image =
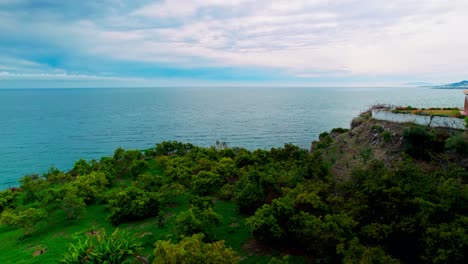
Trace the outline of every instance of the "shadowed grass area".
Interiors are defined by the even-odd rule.
[[[116,228],[110,224],[107,218],[109,214],[106,206],[95,204],[86,207],[86,211],[79,219],[71,221],[65,219],[62,211],[57,211],[50,221],[40,223],[36,231],[31,236],[25,237],[21,228],[17,229],[1,226],[0,231],[0,263],[55,263],[62,259],[63,255],[68,250],[69,244],[85,238],[92,233],[104,228],[108,234]],[[181,195],[174,200],[171,205],[163,212],[165,225],[159,225],[156,217],[122,224],[118,226],[121,230],[125,230],[133,234],[142,247],[140,254],[151,261],[154,248],[154,242],[158,240],[169,240],[174,241],[178,239],[173,232],[174,220],[178,213],[185,211],[189,208],[189,204],[187,195]],[[243,263],[268,263],[272,256],[254,256],[245,251],[242,247],[251,236],[245,224],[245,217],[239,214],[237,206],[234,202],[216,200],[214,209],[223,217],[223,222],[215,229],[216,239],[225,240],[227,246],[232,248],[246,258],[243,259]]]
[[[0,253],[0,263],[53,263],[60,260],[69,247],[69,243],[74,242],[79,238],[84,238],[89,231],[104,228],[109,231],[114,229],[106,219],[108,213],[106,207],[99,205],[91,205],[86,208],[86,211],[81,218],[73,221],[65,221],[64,213],[59,211],[50,218],[49,222],[44,222],[39,225],[37,231],[30,236],[24,237],[21,229],[8,229],[2,226],[0,229]]]

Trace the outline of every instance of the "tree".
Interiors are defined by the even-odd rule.
[[[8,209],[4,210],[0,216],[0,223],[5,225],[23,228],[25,236],[32,234],[36,229],[36,225],[46,217],[46,213],[41,209],[29,208],[24,210],[14,210]]]
[[[214,238],[213,229],[215,226],[221,223],[222,217],[219,215],[210,207],[202,209],[197,207],[192,206],[186,211],[180,213],[176,218],[174,224],[175,233],[180,237],[189,236],[199,233],[203,233],[207,236],[206,238],[210,240]]]
[[[73,219],[77,219],[83,212],[86,206],[82,198],[77,196],[74,192],[70,192],[65,195],[65,196],[61,202],[61,207],[65,214],[67,219],[71,220]]]
[[[105,188],[108,182],[106,175],[102,172],[91,172],[90,174],[82,175],[78,176],[73,184],[77,189],[77,196],[81,197],[87,204],[91,203],[96,197],[101,190]]]
[[[191,263],[220,264],[234,264],[240,262],[240,258],[235,251],[225,246],[224,241],[219,241],[211,243],[203,243],[204,234],[196,234],[189,237],[184,237],[179,243],[174,244],[169,241],[157,241],[155,244],[156,247],[154,251],[155,257],[153,264],[168,264]]]
[[[0,194],[0,214],[4,209],[9,208],[13,208],[16,206],[17,200],[21,193],[16,189],[8,189],[4,191],[1,191]]]
[[[115,192],[108,198],[108,207],[111,212],[110,219],[113,224],[117,225],[124,221],[140,219],[149,216],[156,216],[159,211],[159,202],[157,194],[152,192],[146,192],[137,188],[132,186]]]
[[[210,194],[219,189],[222,182],[221,179],[220,175],[212,172],[204,171],[202,171],[193,177],[192,184],[192,188],[195,193],[201,195],[206,195]]]

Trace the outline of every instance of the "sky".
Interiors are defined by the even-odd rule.
[[[389,86],[414,85],[422,83],[441,84],[468,79],[468,0],[254,0],[99,0],[0,0],[0,88],[69,87],[128,87],[230,85],[367,86]]]

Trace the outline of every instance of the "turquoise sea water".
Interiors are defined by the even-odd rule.
[[[70,169],[75,161],[80,158],[91,159],[112,154],[115,148],[144,149],[164,140],[177,140],[203,146],[211,146],[218,140],[227,142],[229,146],[245,147],[249,149],[279,147],[287,143],[292,143],[308,149],[311,141],[316,139],[320,133],[336,127],[348,127],[352,118],[375,103],[383,103],[421,107],[434,106],[453,106],[462,107],[464,99],[461,90],[440,90],[424,88],[268,88],[264,87],[250,88],[198,88],[146,88],[98,89],[0,89],[0,189],[17,185],[17,180],[25,174],[45,171],[52,165],[63,170]]]

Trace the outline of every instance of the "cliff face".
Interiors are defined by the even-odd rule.
[[[382,161],[388,166],[392,166],[401,160],[408,150],[408,143],[404,136],[406,130],[413,127],[418,127],[427,131],[434,137],[434,141],[425,144],[434,144],[433,149],[435,151],[427,154],[425,159],[416,159],[419,164],[426,169],[430,170],[433,163],[447,163],[451,162],[468,169],[468,156],[461,154],[456,151],[448,150],[445,146],[448,139],[455,136],[463,139],[467,147],[468,144],[468,132],[460,130],[443,128],[427,128],[408,123],[397,123],[372,119],[369,113],[366,113],[353,120],[351,124],[352,129],[345,131],[333,130],[329,133],[322,134],[320,141],[316,141],[312,143],[311,151],[318,151],[322,153],[322,157],[327,161],[335,178],[339,180],[344,180],[348,179],[351,171],[355,168],[364,166],[369,162],[374,159]]]

